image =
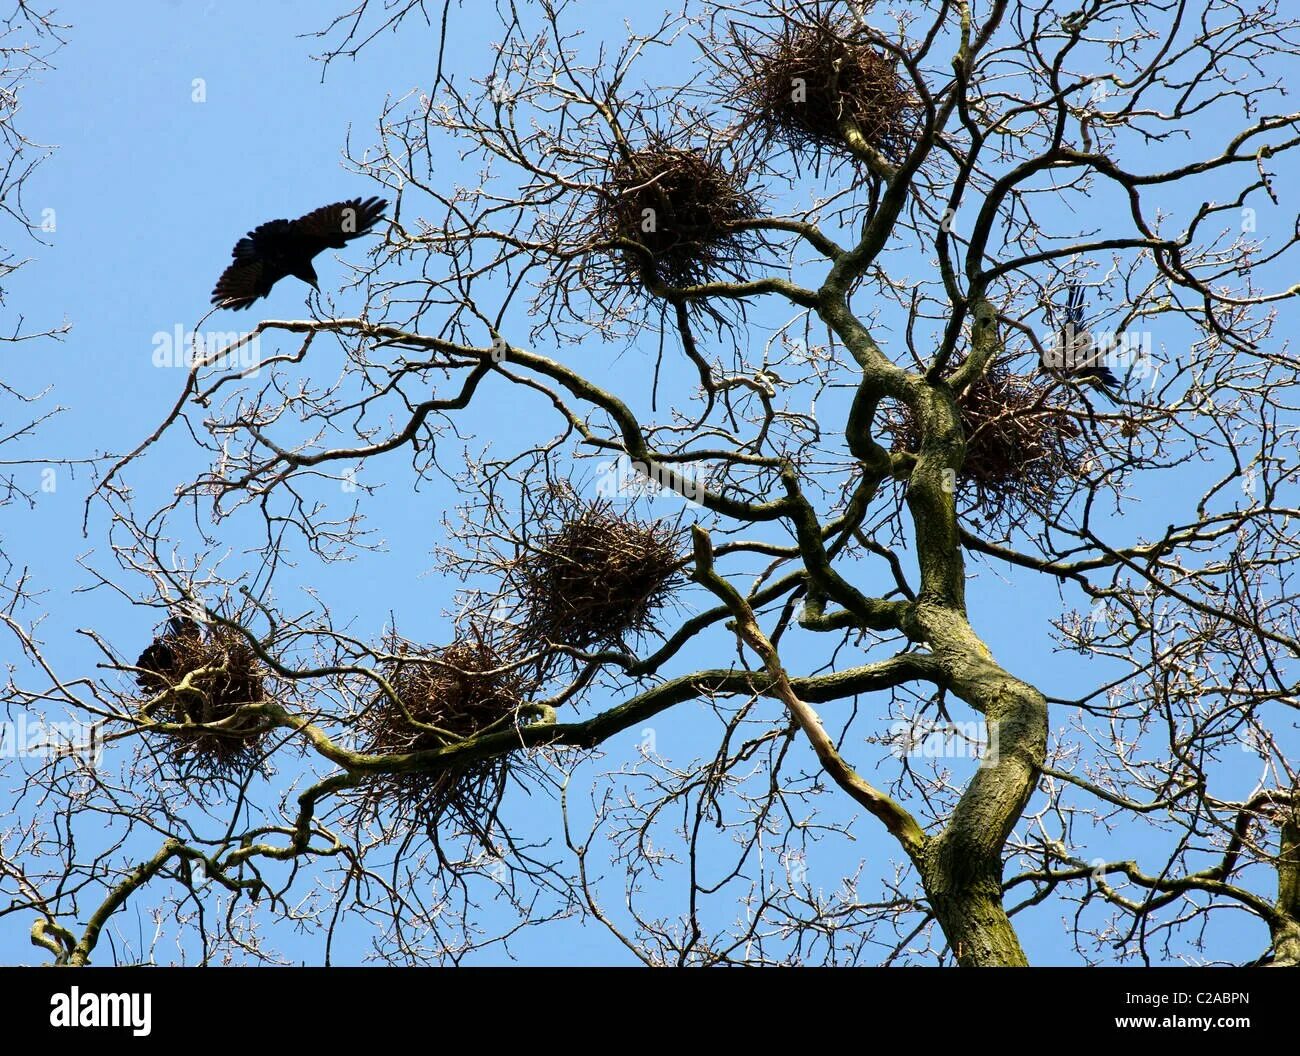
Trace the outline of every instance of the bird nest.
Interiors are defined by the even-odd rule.
[[[854,18],[818,8],[783,19],[779,29],[769,32],[732,26],[724,49],[723,76],[729,83],[728,95],[761,149],[778,143],[795,156],[815,162],[824,155],[853,156],[858,141],[893,163],[902,159],[913,143],[920,109],[909,82],[900,75],[896,58],[872,39],[870,30]]]
[[[173,761],[190,772],[214,778],[241,775],[259,764],[263,757],[262,744],[270,728],[260,715],[246,713],[244,707],[267,701],[264,668],[242,634],[220,625],[210,627],[206,633],[190,618],[173,618],[136,661],[138,686],[150,696],[140,704],[149,721],[170,725],[159,734],[166,739]]]
[[[633,285],[664,285],[680,289],[713,281],[742,279],[762,238],[742,226],[759,215],[758,201],[746,189],[744,177],[737,169],[728,166],[718,150],[674,145],[664,137],[652,137],[644,146],[630,153],[617,151],[608,165],[607,177],[594,216],[597,237],[605,241],[636,244],[623,250],[625,281]]]
[[[562,503],[557,524],[538,538],[527,542],[506,568],[506,585],[522,611],[519,635],[530,648],[558,644],[586,650],[624,643],[630,637],[655,632],[659,612],[684,580],[680,565],[684,543],[680,528],[665,521],[641,521],[617,510],[607,499],[588,503],[572,497]]]
[[[997,362],[959,395],[957,402],[966,436],[966,455],[956,486],[968,498],[970,510],[981,520],[996,521],[1023,509],[1039,509],[1053,498],[1067,481],[1074,479],[1088,456],[1088,445],[1078,420],[1066,409],[1045,402],[1049,390],[1030,377],[1014,374]],[[902,404],[893,404],[886,416],[886,428],[893,434],[892,451],[917,453],[922,439],[914,411]]]
[[[363,750],[369,754],[394,755],[445,748],[483,734],[515,728],[529,685],[508,656],[476,628],[447,646],[421,648],[397,641],[385,677],[401,704],[383,693],[361,718]],[[419,826],[435,837],[441,821],[449,818],[486,844],[513,764],[508,754],[456,764],[431,772],[416,770],[370,775],[363,786],[363,810],[373,816],[386,809],[403,822]]]

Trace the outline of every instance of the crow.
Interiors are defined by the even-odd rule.
[[[198,622],[187,616],[175,616],[168,620],[165,629],[140,655],[134,666],[140,670],[136,680],[143,690],[156,693],[168,687],[172,681],[184,677],[176,647],[182,644],[182,639],[189,639],[192,644],[202,641],[202,632]]]
[[[349,241],[368,233],[382,217],[388,203],[383,199],[372,197],[365,199],[357,198],[321,207],[295,220],[276,219],[263,224],[239,240],[232,251],[233,261],[222,274],[212,293],[211,303],[225,308],[242,309],[249,307],[259,298],[267,296],[277,281],[291,274],[317,289],[317,276],[311,262],[316,255],[328,248],[344,248]]]
[[[1050,373],[1097,388],[1111,398],[1115,398],[1112,388],[1119,387],[1120,381],[1104,361],[1104,352],[1096,344],[1091,334],[1084,325],[1084,291],[1081,285],[1072,282],[1068,287],[1068,300],[1065,312],[1065,322],[1056,336],[1050,359],[1045,355],[1040,361],[1040,366]]]

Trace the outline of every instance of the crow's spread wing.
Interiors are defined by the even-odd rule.
[[[294,237],[303,250],[310,251],[312,256],[327,248],[343,248],[347,242],[369,232],[382,217],[388,203],[384,199],[373,197],[365,199],[358,198],[321,207],[293,221],[290,225]]]
[[[223,272],[212,293],[211,303],[234,309],[248,308],[254,301],[268,293],[275,280],[266,281],[267,270],[264,261],[253,253],[241,260],[237,259]]]
[[[234,309],[247,308],[256,300],[267,295],[276,282],[290,274],[311,275],[310,261],[325,248],[343,248],[349,241],[369,232],[382,217],[387,205],[386,200],[372,197],[365,199],[357,198],[321,207],[295,220],[276,219],[260,225],[238,241],[232,251],[232,261],[220,278],[212,294],[212,303]]]
[[[255,300],[268,294],[275,283],[289,273],[287,265],[294,252],[293,224],[286,219],[277,219],[260,225],[238,241],[232,250],[233,261],[222,274],[212,293],[211,303],[238,310],[249,307]]]

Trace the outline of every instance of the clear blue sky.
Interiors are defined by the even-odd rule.
[[[58,14],[73,26],[55,67],[27,92],[23,126],[33,138],[59,148],[27,188],[28,210],[55,209],[58,223],[47,247],[31,246],[35,262],[9,282],[5,326],[21,313],[32,327],[68,320],[74,328],[63,342],[3,346],[5,382],[28,392],[46,388],[67,411],[16,451],[41,459],[128,450],[151,431],[174,401],[185,375],[153,366],[153,335],[196,323],[236,238],[256,223],[378,189],[340,164],[342,144],[372,142],[374,120],[387,99],[432,86],[436,40],[420,26],[377,40],[358,60],[335,63],[325,80],[310,56],[321,42],[299,37],[322,26],[335,5],[289,0],[69,3]],[[328,568],[307,564],[289,575],[289,583],[317,585],[337,613],[347,610],[359,637],[378,637],[393,611],[404,635],[430,641],[443,639],[452,586],[440,576],[431,549],[442,537],[441,517],[456,499],[444,485],[413,490],[400,457],[366,481],[389,486],[365,502],[365,515],[386,542],[385,552]],[[109,568],[101,512],[81,531],[88,476],[60,469],[55,493],[38,492],[35,509],[6,508],[2,533],[10,558],[30,568],[49,613],[39,634],[63,674],[93,675],[97,657],[77,628],[105,627],[125,654],[147,641],[157,615],[106,589],[84,590],[95,581],[83,566]],[[1053,695],[1074,696],[1090,661],[1051,652],[1045,620],[1083,602],[1076,594],[1061,600],[1052,584],[973,566],[972,611],[977,628],[1005,666]],[[852,844],[832,842],[808,855],[809,881],[830,891],[866,857],[859,893],[867,899],[900,855],[874,825],[858,820]],[[627,953],[595,924],[563,923],[517,937],[510,949],[524,963],[628,963]],[[145,508],[203,465],[182,432],[175,432],[127,477]],[[1050,900],[1016,920],[1032,962],[1078,963],[1064,925],[1071,908]],[[486,42],[498,33],[489,5],[469,4],[455,13],[449,67],[466,75],[481,75],[491,59]],[[510,403],[470,421],[481,439],[487,429],[497,450],[540,434],[531,418],[541,407]],[[660,753],[683,760],[712,748],[691,739],[714,728],[686,709],[655,724]],[[1232,927],[1212,926],[1212,955],[1228,959],[1255,956],[1267,942],[1262,926]],[[1153,838],[1146,828],[1098,835],[1083,857],[1141,855]],[[583,4],[586,32],[619,41],[622,18],[642,5]],[[304,286],[289,279],[253,311],[269,318],[302,318]],[[33,962],[24,920],[0,920],[0,963]],[[654,346],[613,376],[631,400],[643,403]],[[520,824],[536,832],[554,831],[553,803],[536,797],[513,804]],[[291,959],[320,963],[321,942],[281,930],[272,939]],[[634,759],[638,730],[615,739],[594,773]],[[366,951],[365,929],[353,925],[335,949],[335,961],[358,960]],[[650,898],[664,912],[683,910],[684,886],[672,882]],[[346,270],[327,255],[316,262],[323,291],[336,289]],[[128,910],[114,924],[127,937],[148,929]],[[1254,782],[1253,758],[1243,752],[1237,781]],[[1152,524],[1166,524],[1160,496],[1151,496]],[[798,668],[802,649],[794,635],[786,664]],[[447,185],[459,176],[456,160],[446,158]],[[202,78],[207,101],[193,102],[196,78]],[[256,544],[250,538],[229,538],[233,550]],[[1052,728],[1062,730],[1068,716],[1056,713]],[[236,325],[215,317],[207,329]],[[597,694],[586,707],[613,703]],[[730,659],[694,655],[709,665]],[[357,303],[344,294],[341,314]]]

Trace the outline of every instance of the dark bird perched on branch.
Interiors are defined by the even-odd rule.
[[[1040,365],[1043,370],[1067,380],[1086,384],[1099,390],[1114,400],[1113,388],[1119,387],[1120,381],[1104,361],[1104,348],[1098,346],[1084,324],[1084,291],[1081,285],[1072,282],[1068,287],[1068,301],[1065,312],[1065,322],[1056,335],[1051,349],[1044,352],[1040,358]]]
[[[202,640],[202,632],[198,622],[187,616],[175,616],[168,619],[165,630],[140,655],[135,664],[140,671],[136,679],[143,690],[158,693],[182,675],[177,650],[183,639],[194,641]]]
[[[232,309],[248,308],[257,299],[267,296],[276,282],[290,274],[318,289],[316,273],[311,262],[316,255],[328,248],[343,249],[349,241],[368,233],[382,217],[388,203],[383,199],[373,197],[364,200],[358,198],[321,207],[295,220],[276,219],[259,226],[238,241],[232,251],[233,261],[217,281],[211,300],[213,304]]]

